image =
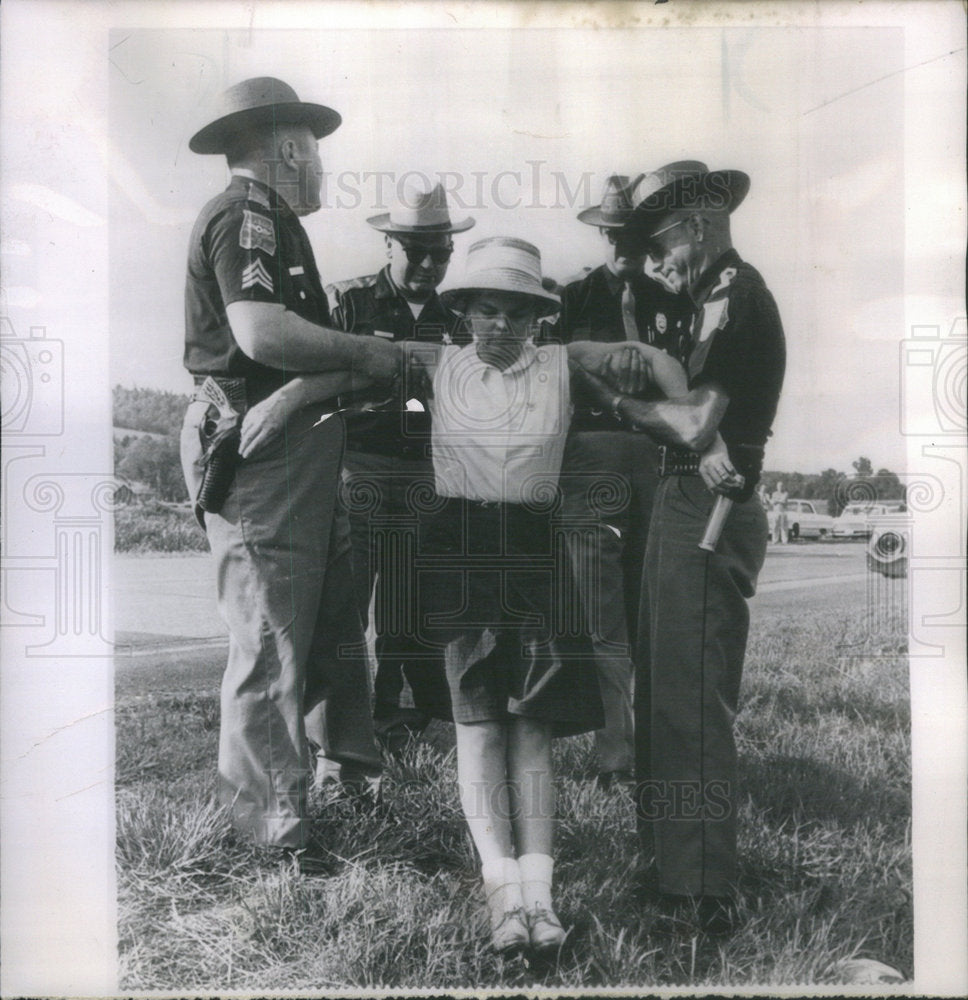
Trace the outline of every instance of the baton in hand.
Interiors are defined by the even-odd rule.
[[[724,495],[718,494],[708,519],[702,539],[699,543],[698,548],[710,552],[714,552],[721,536],[726,519],[735,501]]]

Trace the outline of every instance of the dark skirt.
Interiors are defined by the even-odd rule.
[[[458,722],[506,721],[515,716],[550,722],[554,735],[571,735],[599,728],[604,724],[597,677],[586,637],[582,635],[565,538],[551,512],[516,505],[441,498],[437,510],[425,520],[418,562],[417,583],[425,641],[443,646],[454,719]]]

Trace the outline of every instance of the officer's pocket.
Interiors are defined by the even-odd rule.
[[[705,522],[711,511],[715,498],[711,491],[707,489],[699,476],[678,476],[673,488],[669,493],[670,504],[684,517],[690,517]]]

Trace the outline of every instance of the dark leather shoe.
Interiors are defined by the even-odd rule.
[[[392,757],[397,758],[401,757],[412,743],[417,741],[426,727],[427,723],[420,724],[415,722],[399,722],[382,728],[378,726],[376,734],[378,742],[385,752]]]
[[[624,786],[630,787],[635,783],[631,772],[624,770],[601,771],[597,776],[596,781],[597,788],[603,791],[608,791],[615,787]]]

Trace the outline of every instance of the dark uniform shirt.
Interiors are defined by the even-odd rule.
[[[330,326],[330,314],[312,250],[302,224],[284,200],[266,184],[241,176],[234,176],[228,188],[204,207],[191,234],[186,287],[186,338],[184,364],[192,374],[245,377],[248,403],[258,402],[295,375],[259,363],[246,356],[234,339],[225,307],[236,300],[280,304],[315,325]]]
[[[614,275],[604,264],[583,278],[566,286],[562,295],[562,307],[556,326],[547,327],[547,334],[559,337],[564,344],[574,341],[620,342],[628,339],[623,321],[622,306],[624,280]],[[635,320],[641,341],[656,346],[682,362],[688,346],[692,305],[687,296],[677,296],[643,274],[638,274],[629,279],[635,300]],[[573,430],[617,430],[621,426],[609,415],[599,413],[579,398],[575,399],[576,410],[572,425]]]
[[[759,273],[730,248],[701,276],[693,295],[698,311],[693,323],[693,343],[688,362],[689,389],[715,382],[729,396],[729,404],[718,428],[732,455],[736,445],[763,446],[770,434],[777,407],[785,370],[785,339],[776,303]]]
[[[331,306],[334,325],[339,329],[356,334],[382,337],[389,340],[421,340],[436,343],[448,342],[463,343],[467,340],[460,316],[442,304],[434,291],[415,319],[409,304],[391,279],[388,266],[376,274],[332,284],[325,289]],[[347,447],[351,450],[390,455],[401,455],[411,451],[415,455],[423,455],[430,436],[430,415],[426,412],[400,412],[400,401],[386,404],[381,409],[346,413]],[[386,397],[378,393],[356,393],[350,402],[376,404]],[[344,404],[350,399],[342,397]]]

